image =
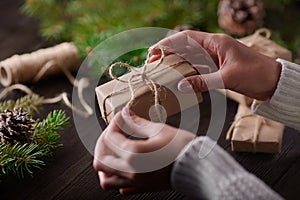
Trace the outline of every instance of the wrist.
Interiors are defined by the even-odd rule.
[[[300,109],[300,96],[298,92],[300,87],[300,66],[294,63],[281,59],[275,60],[282,64],[282,69],[278,83],[275,91],[271,98],[266,102],[259,104],[255,104],[251,107],[255,113],[276,121],[283,123],[288,126],[292,127],[300,131],[300,121],[299,117]]]
[[[271,84],[271,88],[270,90],[269,97],[270,99],[273,95],[277,87],[281,74],[282,69],[282,65],[279,61],[275,60],[277,61],[274,60],[273,65],[273,67],[274,65],[273,70],[274,68],[273,73],[270,74],[272,83]]]
[[[213,199],[217,199],[221,191],[221,185],[224,185],[234,177],[239,176],[243,176],[246,172],[234,159],[216,144],[216,142],[207,137],[201,137],[201,136],[188,144],[181,153],[174,164],[172,169],[171,178],[172,187],[177,190],[194,198]]]
[[[255,83],[257,87],[256,90],[260,94],[256,96],[253,96],[253,98],[264,101],[270,99],[273,95],[277,88],[278,83],[281,75],[282,67],[281,63],[277,62],[274,58],[266,57],[268,56],[261,55],[261,57],[253,63],[259,63],[260,60],[260,64],[257,67],[256,77],[259,77],[260,81],[260,83],[257,82]]]

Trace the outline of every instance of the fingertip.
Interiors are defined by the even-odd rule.
[[[126,195],[131,195],[135,194],[140,193],[139,190],[140,189],[134,188],[120,188],[119,191],[120,194],[125,196]]]
[[[161,55],[161,50],[156,47],[157,48],[150,48],[149,50],[151,55]]]
[[[198,74],[205,74],[213,72],[212,71],[211,67],[207,65],[193,65],[193,67],[197,70]]]
[[[187,93],[194,92],[194,90],[192,84],[186,79],[184,79],[180,81],[177,86],[178,90],[181,92]]]
[[[93,163],[93,167],[95,171],[99,171],[100,170],[100,166],[98,160],[95,158],[94,157]]]
[[[124,196],[126,195],[126,189],[120,188],[119,191],[120,194]]]
[[[135,114],[132,110],[127,107],[124,107],[122,110],[122,116],[125,123],[128,126],[133,130],[136,131],[140,129],[142,127],[144,127],[148,125],[150,121],[143,118]]]
[[[122,113],[123,117],[134,117],[135,115],[135,114],[131,109],[126,106],[127,107],[125,107],[122,109]]]
[[[119,124],[122,119],[122,115],[121,112],[119,112],[115,114],[112,119],[110,123],[109,122],[109,126],[114,123],[115,123]]]
[[[160,59],[161,55],[153,55],[149,58],[148,63],[151,63],[156,61]]]

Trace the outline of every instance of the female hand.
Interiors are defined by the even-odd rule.
[[[192,64],[197,61],[197,55],[201,50],[196,47],[196,43],[205,49],[211,57],[220,70],[217,71],[213,70],[204,73],[200,71],[201,75],[197,75],[186,78],[179,82],[178,89],[183,92],[206,91],[209,89],[223,89],[217,82],[222,78],[225,88],[233,90],[259,100],[265,100],[271,97],[275,90],[278,82],[281,71],[281,64],[277,62],[273,59],[258,53],[234,39],[224,34],[213,34],[195,31],[183,31],[170,36],[159,42],[156,46],[162,46],[168,50],[168,53],[176,53],[189,60],[193,60]],[[152,56],[149,61],[152,62],[160,58],[161,52],[159,49],[155,48],[151,50]]]
[[[104,189],[119,189],[121,194],[130,194],[155,190],[170,189],[170,175],[172,167],[172,163],[176,158],[186,144],[196,136],[189,132],[171,127],[165,124],[152,122],[137,116],[127,108],[116,115],[99,138],[95,147],[94,168],[98,171],[100,182],[100,186]],[[133,134],[141,139],[130,139],[129,136]]]

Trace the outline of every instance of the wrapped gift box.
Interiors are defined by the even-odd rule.
[[[165,57],[160,65],[156,66],[158,61],[146,65],[147,68],[145,73],[148,80],[152,80],[157,85],[158,91],[159,102],[162,107],[162,113],[165,113],[166,117],[177,113],[185,109],[202,102],[202,97],[201,93],[191,93],[193,94],[182,93],[177,90],[177,83],[185,77],[198,74],[197,70],[193,68],[191,64],[175,54],[172,54]],[[153,108],[154,102],[154,94],[152,90],[151,85],[147,84],[142,80],[142,76],[138,75],[142,73],[143,67],[142,67],[128,73],[118,78],[123,81],[113,80],[101,85],[96,88],[96,93],[102,116],[105,121],[108,124],[116,113],[122,109],[130,100],[132,95],[129,90],[129,86],[127,82],[132,76],[136,76],[132,81],[132,86],[134,89],[135,100],[130,108],[138,115],[147,119],[151,119],[149,112]]]
[[[287,49],[279,45],[273,41],[269,39],[271,36],[271,31],[265,28],[261,28],[256,31],[253,35],[247,36],[243,38],[239,39],[239,41],[260,53],[273,58],[281,58],[291,62],[292,59],[292,52]]]
[[[231,141],[231,147],[233,151],[244,152],[254,152],[275,153],[279,153],[281,150],[281,142],[284,129],[284,125],[274,121],[252,113],[250,107],[254,99],[230,90],[224,90],[223,92],[228,97],[238,102],[239,104],[237,113],[235,117],[235,121],[227,134],[227,139]],[[238,40],[241,42],[260,53],[273,58],[281,58],[290,61],[292,60],[292,52],[269,39],[271,35],[270,30],[263,28],[257,30],[254,34],[240,39]]]
[[[240,104],[245,105],[249,107],[250,107],[253,101],[253,98],[251,98],[237,92],[227,89],[218,89],[218,91],[225,95],[229,98],[239,103]]]
[[[244,105],[240,104],[236,115],[235,120],[232,125],[228,131],[226,139],[231,141],[231,145],[232,151],[243,152],[254,152],[275,153],[279,153],[281,150],[282,137],[284,129],[284,125],[280,123],[274,121],[260,116],[252,113],[251,109]]]

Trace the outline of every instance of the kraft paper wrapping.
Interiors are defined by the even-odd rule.
[[[189,63],[184,61],[184,59],[174,54],[172,54],[165,57],[162,63],[157,67],[155,67],[158,61],[148,64],[146,72],[148,78],[154,81],[157,86],[158,84],[159,100],[160,104],[164,109],[166,116],[170,116],[199,103],[202,102],[202,97],[201,93],[194,93],[192,94],[182,93],[177,90],[177,84],[182,78],[197,74],[197,71]],[[106,123],[110,122],[114,115],[124,107],[130,99],[131,95],[129,90],[128,83],[116,80],[112,80],[96,88],[96,93],[101,113]],[[151,119],[151,110],[154,103],[154,96],[150,86],[140,80],[136,80],[133,84],[136,100],[131,109],[138,115],[147,119]],[[143,68],[137,68],[138,72],[132,71],[120,77],[119,79],[126,81],[134,74],[139,73]]]
[[[222,93],[227,97],[239,103],[240,104],[245,105],[249,107],[250,107],[253,101],[253,98],[248,97],[244,95],[234,91],[226,89],[221,89],[223,90],[219,89],[221,90],[217,90]]]
[[[232,151],[243,152],[252,152],[275,153],[280,153],[281,149],[282,138],[284,129],[284,125],[280,123],[274,121],[260,116],[252,113],[251,109],[244,105],[240,104],[237,113],[235,117],[235,122],[233,122],[233,129],[229,130],[227,134],[227,139],[231,139],[231,145]]]
[[[247,36],[243,38],[239,39],[240,42],[264,55],[274,58],[281,58],[291,62],[292,59],[292,55],[291,51],[288,50],[269,39],[271,36],[271,31],[265,28],[261,28],[256,31],[253,35]]]

